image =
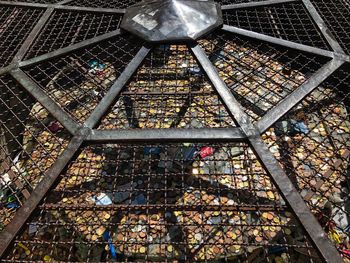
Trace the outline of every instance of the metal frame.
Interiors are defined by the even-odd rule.
[[[121,34],[120,29],[28,60],[22,61],[25,55],[47,21],[55,10],[72,10],[80,12],[125,13],[124,9],[78,7],[69,5],[71,1],[67,0],[54,4],[40,4],[36,3],[0,1],[0,5],[10,5],[24,7],[47,8],[15,56],[11,64],[0,69],[0,75],[10,74],[66,128],[74,136],[68,146],[33,192],[29,198],[17,212],[13,220],[0,235],[0,256],[3,255],[34,210],[52,187],[73,156],[77,153],[84,141],[91,142],[102,142],[106,141],[119,142],[162,142],[187,140],[196,141],[248,141],[268,173],[276,185],[315,246],[323,260],[327,262],[341,262],[341,258],[334,246],[330,242],[319,224],[286,174],[261,139],[260,135],[276,122],[311,92],[345,62],[350,62],[350,56],[345,53],[338,43],[330,33],[321,17],[309,0],[300,0],[308,10],[315,23],[333,50],[331,51],[316,48],[226,25],[222,26],[224,31],[237,34],[304,52],[312,53],[332,59],[319,70],[307,81],[270,111],[259,121],[254,125],[237,100],[220,77],[216,69],[199,45],[195,44],[190,47],[194,55],[228,110],[238,124],[239,128],[219,129],[159,130],[151,129],[131,131],[122,131],[118,130],[102,131],[94,129],[104,115],[118,97],[122,88],[128,83],[151,49],[151,46],[143,46],[122,73],[87,120],[82,126],[78,124],[32,80],[23,72],[21,68],[54,58]],[[279,4],[298,1],[296,0],[270,0],[221,6],[223,10],[254,7]]]

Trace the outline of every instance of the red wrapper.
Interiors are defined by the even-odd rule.
[[[213,155],[215,151],[215,149],[211,147],[206,146],[202,148],[201,147],[200,153],[199,153],[201,157],[201,158],[205,158],[205,157]]]

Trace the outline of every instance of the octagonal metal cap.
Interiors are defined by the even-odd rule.
[[[184,41],[195,40],[215,29],[223,24],[221,8],[220,5],[210,0],[145,0],[128,8],[124,16],[120,27],[134,34],[149,42],[161,42]]]

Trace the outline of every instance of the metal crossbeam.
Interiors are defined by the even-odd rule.
[[[246,138],[240,128],[226,128],[224,129],[207,128],[203,129],[151,129],[133,130],[135,129],[127,130],[93,130],[91,134],[87,138],[87,140],[95,142],[106,142],[104,141],[113,142],[166,142],[177,141],[206,142],[212,141],[215,142],[223,142],[242,141]]]
[[[346,55],[318,48],[297,43],[279,38],[273,37],[259,33],[235,27],[234,26],[224,25],[222,29],[225,31],[241,35],[259,40],[265,41],[274,44],[301,51],[327,57],[340,59],[346,61],[350,61],[350,57]]]
[[[95,44],[101,41],[109,39],[118,35],[121,34],[120,30],[118,29],[102,35],[89,39],[80,42],[69,46],[64,48],[59,49],[33,58],[18,63],[19,67],[26,67],[30,65],[36,64],[56,57],[61,56],[76,50]]]
[[[314,244],[316,246],[321,257],[327,262],[337,263],[342,261],[342,260],[335,247],[331,244],[319,223],[311,212],[289,178],[279,164],[260,137],[260,133],[257,127],[253,125],[249,117],[241,108],[240,104],[234,97],[224,82],[220,77],[218,72],[200,46],[197,45],[191,48],[191,49],[196,58],[226,106],[233,116],[247,137],[253,149],[268,173],[291,209]]]
[[[241,3],[226,5],[222,5],[222,10],[229,10],[247,8],[258,7],[272,5],[287,3],[293,2],[297,2],[299,0],[266,0],[268,1],[263,1],[251,2]]]

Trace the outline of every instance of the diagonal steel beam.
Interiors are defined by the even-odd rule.
[[[337,250],[329,240],[319,223],[313,215],[296,189],[293,184],[260,137],[260,133],[257,127],[253,125],[248,115],[243,110],[224,82],[220,77],[218,72],[206,55],[202,48],[198,45],[191,47],[193,53],[204,71],[228,109],[234,117],[236,121],[248,138],[249,143],[276,186],[298,220],[317,249],[318,253],[326,262],[336,263],[343,262]]]
[[[319,14],[314,6],[311,2],[310,0],[302,0],[303,3],[314,21],[322,33],[325,38],[328,42],[332,49],[338,53],[344,53],[343,49],[341,47],[333,35],[327,27],[326,23],[324,21]]]
[[[134,57],[127,66],[100,102],[90,116],[86,121],[84,125],[87,127],[92,128],[97,124],[105,113],[115,100],[118,95],[122,89],[129,81],[132,76],[136,71],[139,67],[150,51],[152,47],[143,46]]]
[[[263,41],[282,46],[293,49],[322,56],[326,57],[335,58],[350,62],[350,56],[343,54],[318,48],[297,43],[279,38],[273,37],[259,33],[239,28],[232,26],[224,25],[222,29],[225,31],[241,35],[255,39]]]
[[[102,142],[106,141],[111,142],[155,142],[186,141],[201,142],[216,141],[214,142],[223,141],[244,141],[246,138],[244,134],[240,128],[205,128],[203,129],[139,129],[117,130],[92,130],[91,134],[87,138],[87,140],[95,142]]]
[[[50,5],[49,4],[33,3],[26,2],[22,2],[18,1],[19,2],[11,1],[0,1],[0,5],[16,6],[25,7],[29,7],[42,8],[46,8]]]
[[[17,66],[14,62],[13,64],[11,64],[7,66],[0,68],[0,76],[6,74],[10,71],[17,68]]]
[[[0,5],[16,6],[23,7],[45,8],[50,8],[54,9],[63,10],[85,12],[93,12],[106,13],[119,14],[123,14],[125,13],[125,9],[110,8],[90,7],[85,7],[75,6],[60,4],[49,4],[33,3],[23,2],[17,1],[19,2],[0,1]],[[68,5],[70,1],[69,2],[67,1]]]
[[[94,12],[110,14],[123,14],[125,13],[125,9],[106,8],[90,7],[71,6],[69,5],[53,5],[54,8],[58,10],[79,11],[77,12]]]
[[[22,85],[24,89],[30,93],[41,105],[47,109],[49,113],[55,117],[73,136],[79,128],[78,124],[54,101],[26,74],[20,69],[17,69],[10,72],[12,76],[18,83]]]
[[[54,10],[52,7],[51,7],[46,9],[46,10],[40,19],[32,30],[19,49],[13,59],[12,63],[15,63],[21,61],[38,35],[50,17]]]
[[[335,59],[333,59],[327,63],[320,69],[310,77],[310,78],[294,91],[280,102],[279,104],[269,111],[258,121],[257,126],[260,132],[263,133],[296,105],[300,102],[309,94],[315,89],[345,62]]]
[[[221,6],[222,10],[228,10],[246,8],[259,7],[264,6],[280,4],[285,3],[296,2],[299,0],[265,0],[267,1],[262,1],[250,2],[233,4],[227,5],[223,5]]]
[[[46,172],[44,177],[31,194],[31,195],[25,202],[22,207],[18,209],[13,219],[0,234],[0,259],[4,256],[5,252],[31,215],[52,186],[78,150],[82,144],[84,139],[87,135],[87,131],[83,129],[80,135],[73,137],[67,147],[59,157],[53,166]]]
[[[90,45],[95,44],[101,41],[106,40],[121,34],[121,33],[119,29],[107,33],[90,39],[88,39],[80,42],[69,46],[64,48],[59,49],[33,58],[20,62],[19,63],[19,67],[25,67],[31,65],[51,59],[56,57],[61,56],[76,50],[86,47]]]

